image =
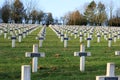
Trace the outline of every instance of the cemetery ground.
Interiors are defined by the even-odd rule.
[[[75,57],[74,54],[75,51],[80,51],[80,46],[79,37],[76,39],[75,40],[73,36],[68,36],[71,38],[68,42],[68,47],[66,48],[65,49],[63,45],[64,45],[52,30],[50,27],[47,27],[46,30],[46,34],[44,42],[43,40],[43,45],[40,49],[39,47],[39,52],[45,52],[45,55],[47,55],[43,58],[38,58],[38,72],[32,73],[31,76],[31,80],[95,80],[95,77],[98,75],[105,75],[106,73],[106,64],[109,62],[114,62],[116,66],[115,69],[115,73],[116,75],[120,75],[120,56],[115,56],[115,51],[120,50],[120,38],[119,41],[118,39],[116,43],[112,42],[112,47],[109,48],[107,45],[108,45],[108,42],[103,39],[103,36],[100,43],[97,43],[97,39],[93,33],[93,36],[95,39],[91,41],[91,47],[89,48],[86,47],[86,52],[91,52],[91,56],[90,57],[86,57],[85,66],[85,71],[83,72],[82,73],[79,69],[80,57]],[[32,59],[30,58],[26,58],[25,56],[25,52],[30,51],[31,53],[33,44],[38,44],[39,42],[40,41],[35,39],[37,35],[41,29],[41,27],[40,27],[25,38],[24,38],[20,44],[17,39],[16,43],[16,47],[14,48],[11,47],[11,40],[9,39],[4,39],[4,34],[0,35],[0,80],[20,80],[21,78],[21,65],[31,65],[32,63],[31,64]],[[85,47],[87,45],[87,41],[84,40],[82,43],[84,43]]]

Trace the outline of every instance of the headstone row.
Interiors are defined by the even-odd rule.
[[[38,34],[36,38],[39,40],[39,47],[42,47],[42,44],[45,39],[46,33],[46,27],[44,25]]]
[[[19,25],[15,24],[3,24],[1,28],[0,26],[0,34],[2,35],[3,33],[4,39],[7,39],[7,36],[9,40],[10,38],[12,42],[12,48],[16,47],[15,46],[16,41],[18,38],[18,42],[22,42],[22,38],[26,38],[27,35],[32,34],[30,33],[39,28],[38,25],[23,25],[25,26],[18,24]]]
[[[107,40],[108,44],[108,47],[111,47],[112,45],[113,40],[115,44],[117,41],[117,39],[120,39],[120,28],[112,27],[111,28],[105,27],[107,28],[103,27],[98,26],[100,27],[93,27],[79,26],[52,26],[51,29],[55,32],[59,39],[60,37],[62,43],[64,39],[63,37],[66,33],[67,36],[71,35],[72,37],[74,34],[74,38],[75,40],[78,36],[80,40],[80,43],[84,41],[84,40],[86,41],[87,39],[87,47],[90,47],[91,45],[91,41],[97,38],[96,42],[99,43],[101,43],[103,39],[100,39],[103,38],[106,40]]]
[[[55,32],[58,37],[59,39],[60,37],[60,41],[63,42],[64,42],[64,48],[67,48],[68,44],[68,40],[70,40],[70,39],[66,33],[62,33],[64,32],[61,30],[59,30],[55,27],[51,26],[50,28]]]

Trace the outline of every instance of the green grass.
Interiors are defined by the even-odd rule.
[[[106,64],[109,62],[114,62],[116,66],[116,75],[120,75],[120,60],[119,62],[120,56],[115,56],[114,53],[116,50],[120,50],[119,45],[120,47],[120,40],[116,40],[118,41],[115,43],[113,41],[112,46],[113,47],[109,48],[107,46],[108,42],[102,38],[101,43],[97,43],[97,40],[94,35],[94,40],[91,41],[91,47],[86,49],[87,52],[91,52],[92,56],[86,58],[85,72],[80,72],[79,67],[79,57],[74,57],[73,54],[75,51],[79,51],[80,44],[79,39],[80,38],[74,39],[73,35],[71,38],[72,39],[68,41],[68,47],[66,48],[63,47],[63,44],[53,31],[48,27],[47,26],[46,33],[46,38],[43,42],[43,47],[41,48],[39,48],[39,52],[45,52],[46,57],[44,58],[39,58],[38,67],[38,72],[36,73],[32,73],[31,80],[95,80],[95,77],[98,75],[105,75],[106,73]],[[7,39],[4,39],[3,35],[0,35],[0,80],[21,80],[21,65],[31,65],[31,58],[26,58],[25,56],[25,52],[31,52],[33,44],[38,44],[39,42],[39,41],[35,39],[35,38],[41,29],[40,27],[39,29],[33,32],[25,38],[24,38],[20,44],[17,39],[16,43],[16,47],[15,48],[11,48],[11,40]],[[54,55],[59,54],[61,55],[57,57]],[[86,45],[86,41],[82,42]]]

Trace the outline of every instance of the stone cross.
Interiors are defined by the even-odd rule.
[[[33,52],[27,52],[25,53],[25,57],[32,57],[32,72],[37,72],[38,62],[38,57],[45,57],[45,53],[40,52],[39,54],[38,50],[38,46],[39,45],[35,44],[33,46]]]
[[[80,47],[80,52],[74,52],[74,56],[80,56],[80,71],[83,71],[81,72],[85,71],[85,56],[91,56],[91,53],[89,52],[85,52],[85,46],[82,44]]]
[[[64,48],[68,47],[67,46],[68,37],[66,33],[64,37]]]
[[[120,80],[120,77],[116,76],[115,75],[115,64],[113,63],[107,63],[107,67],[106,74],[105,76],[96,76],[96,80]]]
[[[30,65],[22,65],[21,68],[21,80],[31,80],[31,69]]]

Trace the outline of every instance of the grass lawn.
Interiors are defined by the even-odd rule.
[[[95,77],[98,75],[105,75],[106,73],[106,64],[109,62],[114,62],[116,66],[115,70],[116,72],[115,73],[116,75],[120,75],[120,56],[115,56],[114,53],[116,50],[120,50],[120,40],[116,40],[118,41],[116,43],[112,42],[112,47],[110,48],[109,49],[107,45],[108,43],[102,36],[101,43],[97,43],[97,39],[94,34],[94,38],[91,42],[91,47],[89,48],[86,47],[86,51],[89,52],[91,52],[92,56],[86,58],[85,72],[80,72],[79,68],[79,64],[80,58],[78,57],[74,57],[74,52],[80,50],[80,45],[79,38],[75,39],[74,40],[73,36],[70,36],[71,40],[68,41],[68,47],[66,48],[64,48],[63,42],[60,41],[60,40],[54,32],[48,26],[46,29],[46,36],[44,41],[43,42],[43,47],[41,48],[39,48],[39,52],[45,52],[45,58],[39,58],[38,67],[38,72],[36,73],[32,73],[31,76],[31,80],[95,80]],[[41,29],[41,26],[40,28],[36,30],[29,35],[25,38],[24,38],[20,44],[17,39],[16,43],[16,47],[14,48],[11,47],[11,40],[9,39],[4,39],[4,34],[0,35],[0,80],[21,80],[21,65],[31,65],[32,58],[26,58],[25,56],[25,52],[31,52],[33,44],[38,44],[39,42],[39,41],[35,39],[35,38]],[[86,45],[87,42],[86,41],[82,42]]]

